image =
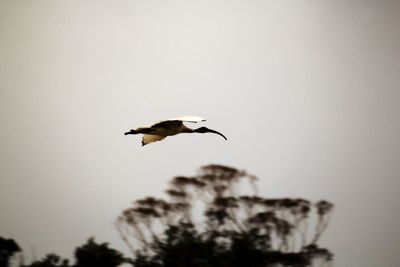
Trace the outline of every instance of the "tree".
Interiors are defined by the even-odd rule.
[[[1,237],[0,238],[0,267],[7,267],[11,257],[16,253],[21,252],[21,250],[17,243],[12,239],[8,239]]]
[[[97,244],[94,240],[94,238],[90,238],[84,246],[78,247],[75,251],[76,264],[75,267],[94,267],[92,266],[101,267],[115,267],[120,265],[126,261],[122,254],[116,250],[109,248],[107,243]]]
[[[135,267],[178,267],[182,266],[200,267],[223,266],[237,267],[294,266],[298,267],[311,266],[319,259],[320,266],[328,265],[332,258],[331,252],[316,245],[328,225],[333,205],[325,200],[314,203],[304,199],[281,198],[277,199],[264,198],[257,195],[256,177],[244,171],[221,165],[209,165],[201,168],[198,174],[192,177],[177,176],[172,179],[166,192],[170,200],[149,197],[135,201],[132,206],[122,212],[116,223],[119,233],[136,257],[133,262]],[[248,194],[242,194],[239,189],[243,190],[247,186]],[[135,245],[140,246],[137,250],[133,249]]]
[[[53,253],[49,254],[47,254],[46,257],[40,260],[34,262],[28,267],[70,267],[69,263],[67,259],[63,259],[62,261],[61,257]]]
[[[107,243],[99,244],[95,242],[94,238],[89,238],[87,243],[75,249],[75,257],[76,261],[75,265],[69,265],[68,260],[64,259],[62,260],[58,255],[54,254],[49,254],[44,258],[40,260],[34,262],[25,267],[116,267],[124,263],[129,261],[123,257],[121,253],[116,250],[109,248]]]

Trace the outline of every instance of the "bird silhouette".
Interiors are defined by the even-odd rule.
[[[197,116],[185,116],[176,118],[159,122],[149,127],[141,127],[136,129],[132,129],[128,132],[123,134],[128,135],[143,134],[142,142],[142,146],[146,145],[153,142],[160,141],[164,139],[168,136],[176,135],[182,133],[212,133],[217,134],[221,136],[226,140],[228,139],[221,133],[217,131],[210,129],[206,127],[201,127],[196,129],[192,129],[185,126],[183,122],[190,122],[195,123],[204,121],[206,120],[202,118]]]

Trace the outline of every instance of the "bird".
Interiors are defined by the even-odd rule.
[[[202,122],[206,120],[198,116],[183,116],[181,117],[175,118],[158,122],[154,124],[149,127],[142,127],[134,129],[124,133],[124,135],[128,135],[143,134],[142,142],[142,146],[146,145],[153,142],[164,140],[167,136],[171,136],[183,133],[211,133],[218,134],[226,140],[228,139],[221,133],[217,131],[210,129],[206,127],[201,127],[196,129],[192,129],[185,126],[183,122],[191,122],[193,123]]]

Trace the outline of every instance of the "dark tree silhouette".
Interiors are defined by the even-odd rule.
[[[76,267],[90,267],[94,266],[99,267],[114,267],[118,266],[126,261],[122,254],[116,250],[109,248],[107,243],[97,244],[94,240],[94,238],[90,238],[86,244],[80,247],[75,250]]]
[[[326,201],[320,201],[314,204],[304,199],[279,198],[275,199],[264,198],[257,195],[256,177],[245,172],[234,168],[218,165],[209,165],[201,168],[199,173],[192,177],[179,176],[172,179],[166,192],[169,197],[168,201],[161,199],[149,197],[135,201],[131,207],[123,211],[117,221],[116,225],[121,237],[135,255],[133,263],[135,267],[169,267],[198,266],[204,267],[219,266],[223,267],[294,266],[298,267],[309,266],[329,266],[332,258],[331,252],[316,245],[328,225],[333,205]],[[135,250],[136,245],[141,248]]]
[[[114,249],[108,247],[108,243],[98,244],[95,242],[94,238],[89,238],[87,243],[75,249],[75,255],[76,263],[73,265],[69,265],[69,261],[65,259],[63,261],[60,257],[55,254],[49,254],[44,258],[40,260],[25,266],[26,267],[116,267],[126,262],[131,262],[124,258],[121,253]]]
[[[47,254],[46,257],[38,261],[33,262],[29,267],[70,267],[69,263],[67,259],[61,259],[61,257],[55,254],[51,253],[52,254]]]
[[[17,243],[12,239],[8,239],[1,237],[0,238],[0,267],[7,267],[10,259],[15,253],[20,252],[21,252],[21,250]]]

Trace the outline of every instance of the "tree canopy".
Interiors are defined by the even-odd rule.
[[[9,259],[16,253],[21,251],[21,250],[18,244],[12,239],[8,239],[1,237],[0,238],[0,267],[7,267],[8,265]]]
[[[166,190],[167,199],[148,197],[137,200],[128,208],[123,211],[116,221],[116,227],[122,239],[133,253],[134,259],[127,259],[118,251],[109,247],[107,243],[97,244],[94,238],[89,238],[87,243],[75,249],[75,264],[52,253],[23,267],[116,267],[126,263],[135,267],[306,267],[315,266],[324,267],[331,266],[333,255],[328,249],[319,247],[317,243],[328,226],[334,205],[324,200],[313,202],[300,198],[266,198],[258,195],[257,184],[258,178],[242,170],[220,165],[208,165],[201,167],[195,176],[178,176],[171,179]],[[0,237],[0,267],[8,267],[11,257],[22,250],[14,240]]]
[[[116,267],[121,265],[122,263],[129,262],[121,253],[114,249],[108,247],[108,243],[97,244],[94,238],[89,238],[86,244],[76,248],[74,253],[75,257],[76,263],[70,266],[68,259],[61,259],[61,257],[53,253],[46,255],[43,259],[35,261],[29,265],[25,265],[25,267]]]
[[[281,266],[313,266],[318,263],[318,266],[329,266],[333,254],[328,250],[320,247],[316,244],[328,225],[333,208],[332,204],[324,200],[313,203],[308,200],[297,198],[265,198],[258,195],[256,184],[258,178],[242,170],[220,165],[209,165],[201,168],[194,177],[177,176],[170,181],[166,192],[169,200],[151,197],[137,200],[119,216],[116,226],[122,238],[136,256],[132,263],[137,267],[224,266],[236,267]]]

